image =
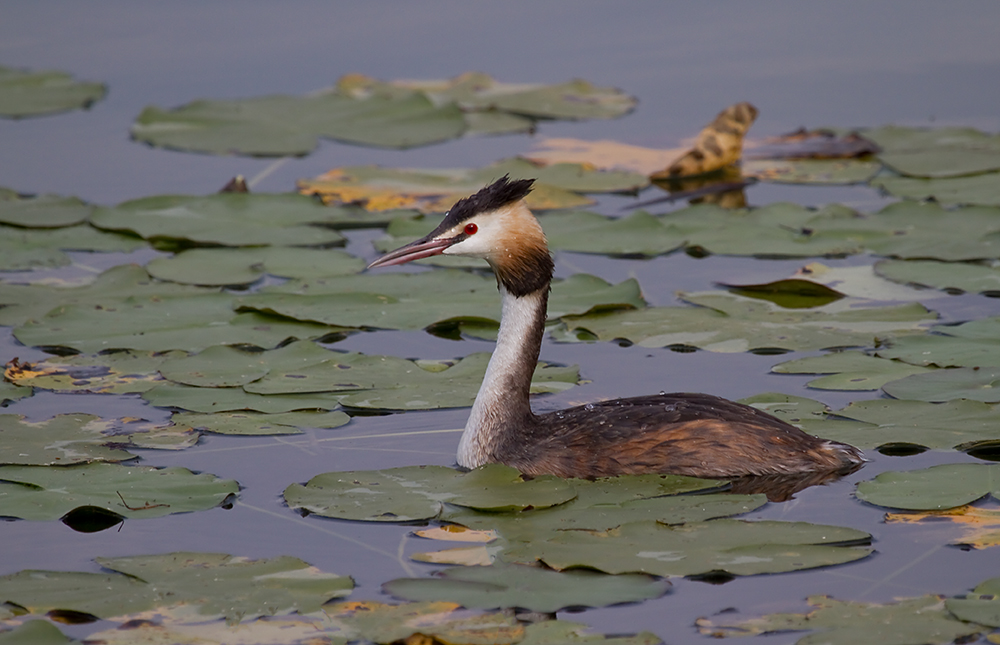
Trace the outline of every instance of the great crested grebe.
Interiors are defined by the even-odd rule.
[[[701,477],[739,477],[853,470],[865,460],[861,452],[852,446],[815,437],[760,410],[707,394],[673,393],[603,401],[540,415],[532,413],[528,390],[539,356],[554,265],[542,228],[523,200],[535,180],[511,180],[506,176],[455,204],[433,232],[376,260],[369,267],[396,265],[439,254],[484,258],[495,272],[502,301],[501,323],[495,349],[459,443],[457,464],[471,469],[487,463],[504,463],[526,474],[588,478],[641,473],[670,473]]]

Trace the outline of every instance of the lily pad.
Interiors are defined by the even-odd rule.
[[[349,423],[350,417],[342,411],[323,412],[299,412],[264,414],[249,412],[238,412],[207,414],[175,413],[171,420],[176,424],[188,426],[201,430],[218,434],[264,436],[294,434],[301,434],[300,427],[326,428],[335,428]]]
[[[928,595],[886,604],[863,603],[840,601],[827,596],[814,596],[807,599],[813,610],[805,614],[781,613],[737,621],[700,618],[696,624],[703,635],[715,637],[741,636],[796,631],[809,631],[814,632],[797,639],[798,645],[817,645],[821,643],[833,645],[913,645],[917,644],[946,645],[982,633],[982,627],[957,620],[945,609],[940,596]]]
[[[884,278],[905,284],[912,284],[944,290],[1000,295],[1000,267],[981,264],[909,260],[911,261],[881,260],[874,265],[875,272]]]
[[[644,575],[630,574],[611,576],[583,570],[560,572],[519,565],[495,565],[488,567],[463,567],[444,570],[433,578],[406,578],[391,580],[382,585],[382,589],[396,597],[411,601],[455,601],[468,608],[486,609],[516,607],[532,611],[553,613],[568,607],[600,607],[623,602],[637,602],[662,596],[671,586],[669,582]]]
[[[101,83],[75,81],[71,75],[60,71],[31,71],[4,67],[0,66],[0,116],[10,118],[21,118],[54,114],[75,109],[88,108],[107,94],[107,87]]]
[[[858,484],[857,497],[872,504],[893,508],[913,510],[931,510],[952,508],[970,503],[987,495],[1000,499],[1000,465],[972,463],[968,464],[946,464],[918,470],[884,472],[871,480]]]
[[[0,195],[0,222],[8,225],[26,228],[56,228],[80,224],[86,221],[94,207],[77,198],[53,195],[21,196],[16,194],[10,195]]]
[[[26,570],[0,578],[0,588],[3,596],[35,613],[57,610],[78,611],[105,619],[119,618],[149,610],[169,611],[184,606],[190,607],[201,622],[210,617],[223,617],[234,624],[244,618],[298,611],[304,613],[318,611],[323,604],[331,599],[348,595],[354,586],[351,578],[323,572],[296,558],[284,556],[269,559],[251,560],[220,553],[177,552],[168,554],[96,559],[98,563],[114,573],[93,573]]]
[[[85,224],[48,229],[36,228],[31,229],[4,225],[0,225],[0,271],[21,271],[69,265],[72,261],[63,251],[122,252],[130,252],[146,246],[145,242],[130,236],[101,231]]]
[[[881,335],[903,335],[922,331],[921,327],[933,320],[935,315],[918,303],[885,307],[848,308],[853,302],[845,299],[827,307],[807,310],[785,309],[765,301],[716,292],[692,294],[681,294],[682,299],[699,307],[652,307],[631,311],[616,311],[564,317],[565,332],[553,335],[559,340],[605,340],[624,339],[645,347],[689,346],[719,352],[740,352],[752,350],[791,350],[802,351],[851,346],[873,346]]]
[[[956,616],[962,620],[994,627],[1000,627],[1000,578],[991,578],[977,585],[970,594],[956,598],[950,598],[945,601],[946,608]]]
[[[792,360],[773,366],[770,371],[777,373],[798,374],[824,374],[828,375],[808,382],[807,386],[814,389],[852,391],[878,390],[886,383],[912,375],[927,372],[927,368],[907,364],[899,361],[880,359],[858,351],[829,352],[821,356]]]
[[[161,353],[122,351],[95,355],[79,355],[64,357],[53,357],[33,364],[12,362],[6,366],[4,377],[11,382],[21,385],[62,392],[80,392],[110,394],[140,393],[150,389],[163,381],[158,372],[159,366],[171,356],[182,352],[165,352]]]
[[[339,603],[323,608],[335,636],[343,636],[347,640],[389,644],[409,640],[414,641],[421,637],[438,642],[474,645],[512,645],[524,639],[526,630],[514,616],[500,613],[487,613],[458,611],[459,604],[443,602],[427,602],[392,605],[369,601]]]
[[[1000,546],[1000,511],[971,505],[965,505],[948,509],[917,512],[887,513],[885,517],[885,523],[917,524],[919,523],[936,524],[938,529],[942,522],[948,522],[964,529],[963,534],[948,543],[967,548],[982,549]]]
[[[170,242],[174,243],[231,246],[327,246],[344,244],[344,237],[328,226],[331,212],[314,200],[297,194],[218,193],[207,196],[170,195],[147,197],[124,202],[114,207],[97,209],[91,217],[92,224],[105,230],[125,231],[157,243]]]
[[[6,406],[8,403],[32,396],[34,390],[30,387],[22,387],[6,381],[0,381],[0,407]]]
[[[980,332],[999,327],[1000,319],[995,317],[952,326],[938,326],[931,329],[939,334],[921,336],[893,338],[886,346],[878,349],[876,355],[883,358],[895,359],[915,365],[949,368],[956,367],[987,367],[1000,365],[1000,338],[992,338],[980,336]]]
[[[341,519],[387,522],[404,522],[434,518],[440,513],[444,502],[485,510],[506,511],[528,507],[545,508],[563,503],[576,497],[575,489],[563,480],[548,475],[526,481],[516,469],[494,464],[465,473],[450,468],[434,466],[403,467],[378,471],[333,472],[315,476],[306,485],[292,484],[284,492],[285,501],[292,508],[300,508],[319,515]]]
[[[238,154],[258,156],[302,156],[314,150],[320,136],[360,145],[394,148],[407,148],[426,145],[458,137],[467,129],[461,110],[454,104],[435,105],[426,95],[414,92],[393,96],[374,96],[359,100],[330,90],[301,97],[276,95],[236,100],[200,100],[169,110],[149,106],[138,116],[131,129],[132,139],[155,146],[214,154]]]
[[[933,200],[942,204],[1000,206],[1000,173],[992,172],[983,174],[957,177],[932,178],[884,176],[872,180],[871,185],[881,189],[894,196],[914,200]]]
[[[741,165],[742,173],[746,176],[755,177],[760,180],[778,183],[836,185],[866,183],[882,168],[881,164],[875,161],[859,159],[745,159]]]
[[[147,270],[153,277],[163,280],[188,284],[220,286],[247,286],[267,274],[281,277],[306,279],[359,273],[366,265],[361,259],[338,250],[285,247],[218,249],[192,249],[183,251],[172,257],[155,259],[147,265]]]
[[[0,644],[5,645],[61,645],[79,642],[66,636],[56,627],[52,623],[39,619],[27,621],[8,630],[0,631]]]
[[[1000,368],[996,367],[969,367],[951,369],[937,370],[916,374],[884,384],[882,388],[886,393],[898,399],[939,402],[962,399],[992,403],[1000,402]]]
[[[734,575],[749,575],[792,571],[844,563],[867,557],[873,549],[849,545],[867,542],[871,537],[864,532],[846,528],[797,522],[760,521],[756,522],[720,519],[710,521],[668,526],[651,521],[629,523],[606,532],[565,531],[530,542],[517,542],[503,551],[501,559],[511,562],[533,563],[539,561],[556,570],[578,567],[587,567],[613,574],[639,572],[662,576],[682,576],[724,571]]]
[[[177,513],[211,509],[224,503],[240,489],[236,481],[217,478],[210,474],[196,474],[184,468],[127,467],[115,464],[94,463],[67,467],[22,466],[0,466],[0,516],[13,517],[29,520],[54,520],[81,506],[95,506],[118,514],[128,519],[152,518]]]
[[[640,255],[651,256],[670,253],[683,246],[686,240],[656,218],[641,210],[625,217],[615,218],[584,211],[550,213],[540,216],[539,220],[548,239],[550,247],[555,250],[616,255]]]
[[[254,411],[271,414],[310,410],[334,410],[340,407],[341,395],[327,393],[305,394],[281,394],[268,396],[249,393],[238,387],[217,388],[188,386],[172,383],[166,383],[155,387],[143,393],[142,397],[151,405],[158,407],[173,408],[203,413]]]
[[[895,126],[864,130],[862,134],[879,145],[883,150],[878,155],[879,160],[904,175],[923,177],[953,177],[976,174],[1000,169],[1000,135],[987,134],[972,128],[942,128],[930,129]]]

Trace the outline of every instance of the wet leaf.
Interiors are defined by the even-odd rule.
[[[965,529],[963,534],[949,543],[980,549],[1000,546],[1000,510],[986,509],[969,505],[944,510],[920,512],[886,513],[885,523],[899,523],[903,524],[927,522],[939,527],[941,522],[948,522]],[[985,622],[980,620],[972,622]]]
[[[94,207],[77,198],[46,194],[42,195],[24,196],[0,193],[0,222],[8,225],[27,228],[56,228],[80,224],[86,221]]]
[[[0,66],[0,116],[10,118],[18,118],[48,115],[76,109],[87,108],[104,97],[107,91],[106,85],[100,83],[75,81],[71,75],[60,71],[31,71]]]
[[[984,174],[956,177],[930,178],[885,176],[872,179],[871,185],[881,189],[894,196],[915,200],[933,200],[942,204],[951,204],[1000,206],[1000,173],[993,172]]]
[[[517,607],[538,612],[556,612],[568,607],[597,607],[626,602],[637,602],[661,596],[669,590],[670,582],[643,575],[627,574],[619,576],[610,576],[583,570],[560,572],[519,565],[495,565],[488,567],[465,567],[443,570],[434,578],[403,578],[388,581],[381,586],[383,590],[398,598],[411,601],[454,601],[468,608],[487,609]]]
[[[159,279],[188,284],[220,286],[249,285],[265,275],[273,275],[278,277],[307,279],[358,273],[365,267],[364,261],[339,250],[286,247],[268,247],[262,248],[219,249],[192,249],[183,251],[172,257],[155,259],[146,266],[151,276]]]
[[[177,413],[173,415],[172,420],[175,424],[188,426],[208,432],[231,435],[268,435],[301,434],[300,427],[319,428],[334,428],[347,424],[351,418],[345,413],[340,411],[326,412],[300,412],[265,414],[246,412],[240,412],[205,414]]]
[[[950,598],[945,601],[946,608],[962,620],[1000,628],[1000,578],[991,578],[981,583],[974,588],[971,594],[956,598]]]
[[[1000,294],[1000,267],[980,264],[910,260],[911,261],[881,260],[874,265],[875,272],[886,279],[905,284],[911,284],[951,291],[963,291],[975,293]]]
[[[846,545],[870,540],[868,533],[845,528],[796,522],[759,521],[755,522],[721,519],[671,526],[651,521],[634,522],[606,532],[563,531],[532,542],[518,542],[503,551],[502,560],[513,562],[533,563],[537,560],[557,570],[576,567],[587,567],[610,573],[642,572],[662,576],[680,576],[722,571],[737,575],[785,572],[845,563],[866,557],[872,549]]]
[[[171,449],[188,447],[197,441],[198,435],[188,429],[159,425],[137,418],[105,419],[91,414],[60,414],[44,421],[27,421],[23,416],[14,414],[0,414],[0,464],[31,465],[67,465],[94,462],[118,462],[135,458],[126,448],[160,448]]]
[[[589,339],[610,340],[623,338],[645,347],[689,346],[719,352],[737,352],[766,349],[779,349],[803,351],[846,346],[872,346],[881,335],[916,333],[935,316],[920,304],[848,309],[852,301],[845,300],[823,308],[804,310],[784,309],[769,302],[716,292],[693,294],[680,294],[683,299],[698,307],[651,307],[643,309],[564,317],[566,332],[553,334],[559,340]]]
[[[883,151],[878,156],[879,160],[904,175],[923,177],[952,177],[975,174],[1000,169],[1000,135],[990,135],[972,128],[942,128],[930,129],[895,126],[888,126],[881,128],[865,130],[861,134],[879,145]]]
[[[150,389],[163,381],[158,372],[159,368],[170,356],[181,352],[165,352],[161,353],[122,351],[95,355],[78,355],[63,357],[52,357],[34,364],[12,362],[7,365],[4,376],[7,380],[21,385],[62,392],[80,392],[110,394],[140,393]]]
[[[102,229],[128,232],[154,242],[231,246],[319,246],[342,245],[345,239],[328,225],[338,220],[330,211],[312,199],[297,194],[231,193],[217,193],[209,196],[170,195],[147,197],[124,202],[114,207],[98,208],[91,217],[91,223]]]
[[[784,362],[772,367],[771,371],[776,373],[799,374],[824,374],[828,375],[808,382],[806,386],[816,389],[853,391],[878,390],[887,382],[894,381],[915,374],[926,372],[927,368],[911,365],[897,361],[877,358],[858,351],[843,351]]]
[[[95,463],[83,465],[60,467],[22,466],[0,466],[0,515],[29,520],[56,520],[79,506],[97,506],[117,513],[129,519],[160,517],[168,514],[210,509],[220,505],[229,497],[238,493],[239,485],[233,480],[224,480],[207,473],[195,474],[184,468],[127,467],[114,464]]]
[[[898,399],[939,402],[962,399],[992,403],[1000,402],[1000,367],[988,368],[970,367],[939,370],[935,370],[913,375],[887,383],[882,386],[883,391]]]
[[[760,284],[746,284],[742,285],[728,284],[720,284],[732,293],[752,298],[767,300],[787,309],[795,309],[819,307],[844,298],[845,294],[819,283],[803,279],[793,278]]]
[[[440,513],[444,502],[495,512],[522,509],[529,506],[543,508],[563,503],[576,496],[574,488],[563,480],[547,476],[526,480],[514,468],[493,464],[465,473],[449,468],[433,466],[405,467],[374,471],[334,472],[315,476],[306,485],[292,484],[284,492],[286,503],[292,508],[300,508],[323,516],[344,519],[387,522],[404,522],[434,518]]]
[[[875,505],[912,510],[929,510],[953,508],[967,504],[987,495],[1000,499],[1000,465],[975,463],[947,464],[918,470],[884,472],[871,480],[859,483],[856,493],[858,498]]]
[[[945,645],[978,634],[983,630],[980,626],[957,621],[945,609],[941,596],[926,595],[887,604],[864,603],[840,601],[827,596],[814,596],[806,599],[815,609],[805,614],[781,613],[738,621],[698,619],[697,625],[701,634],[715,637],[740,636],[796,631],[813,631],[795,642],[800,645],[855,645],[871,643],[881,645],[915,645],[922,644]]]

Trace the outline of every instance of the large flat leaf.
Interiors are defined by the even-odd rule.
[[[968,367],[964,368],[937,370],[913,375],[886,383],[881,388],[889,395],[899,399],[939,402],[962,399],[992,403],[1000,403],[1000,367]]]
[[[781,613],[741,620],[699,618],[696,624],[703,635],[717,638],[722,637],[806,631],[812,632],[796,640],[797,645],[915,645],[919,644],[944,645],[972,637],[982,631],[982,627],[957,620],[944,609],[941,596],[927,595],[921,597],[904,599],[888,604],[878,604],[840,601],[826,596],[814,596],[807,599],[813,610],[807,613]]]
[[[343,411],[321,412],[300,412],[266,414],[250,412],[238,412],[208,414],[186,413],[176,413],[171,417],[174,423],[217,434],[263,436],[291,434],[301,434],[300,427],[324,428],[334,428],[347,424],[351,418]]]
[[[945,604],[946,608],[960,619],[975,623],[987,625],[995,628],[1000,626],[1000,578],[991,578],[977,585],[970,594],[956,598],[949,598]]]
[[[170,357],[181,352],[165,352],[161,353],[122,351],[103,354],[91,355],[82,354],[64,357],[53,357],[33,364],[12,362],[6,366],[4,378],[20,385],[62,392],[80,392],[110,394],[123,394],[145,392],[163,381],[158,372],[160,365]]]
[[[343,244],[345,238],[327,226],[332,213],[314,200],[295,194],[220,193],[207,196],[170,195],[147,197],[124,202],[114,207],[96,209],[90,221],[99,228],[118,231],[126,231],[155,242],[174,242],[229,246],[325,246]]]
[[[875,161],[860,159],[747,159],[742,162],[741,170],[744,175],[755,177],[763,181],[797,184],[848,184],[867,183],[881,168],[881,164]]]
[[[991,295],[1000,294],[1000,268],[986,264],[952,263],[933,261],[917,261],[882,260],[873,265],[877,274],[887,279],[906,284],[912,284],[950,291],[964,291]]]
[[[107,91],[106,85],[100,83],[75,81],[70,74],[59,71],[31,71],[4,67],[0,66],[0,117],[19,118],[45,115],[83,108],[87,108],[104,97]]]
[[[281,394],[268,396],[250,393],[238,387],[196,387],[167,383],[155,387],[143,393],[142,397],[151,405],[158,407],[173,408],[208,414],[212,413],[253,411],[272,414],[309,410],[335,410],[339,408],[342,396],[328,393],[308,394]]]
[[[982,334],[1000,327],[1000,318],[993,317],[956,325],[935,326],[932,330],[939,333],[921,336],[893,338],[886,346],[877,350],[876,354],[881,357],[899,360],[914,365],[944,367],[986,367],[1000,365],[1000,337],[989,337]]]
[[[898,197],[916,200],[925,200],[932,199],[943,204],[1000,206],[1000,173],[991,172],[983,174],[955,177],[932,178],[887,176],[875,178],[870,184]]]
[[[87,220],[94,207],[77,198],[53,195],[22,196],[15,194],[0,194],[0,223],[27,228],[56,228],[80,224]]]
[[[63,251],[124,252],[130,252],[146,246],[145,242],[130,236],[101,231],[86,224],[56,228],[28,228],[0,225],[0,271],[20,271],[69,265],[71,260]]]
[[[517,607],[538,612],[556,612],[564,608],[577,606],[598,607],[625,602],[637,602],[661,596],[669,590],[671,583],[644,575],[628,574],[615,577],[584,570],[561,572],[518,565],[495,565],[490,567],[463,567],[447,569],[432,578],[404,578],[387,581],[381,588],[396,597],[411,601],[453,601],[469,608],[487,609]]]
[[[215,249],[192,249],[183,251],[170,258],[161,258],[151,261],[147,266],[150,275],[161,280],[199,285],[226,286],[246,286],[266,275],[305,279],[352,274],[361,271],[365,265],[363,260],[339,250],[286,247],[267,247],[263,248]]]
[[[238,493],[239,485],[233,480],[224,480],[208,473],[196,474],[184,468],[125,467],[115,464],[95,463],[83,465],[60,467],[28,466],[0,466],[0,515],[30,520],[55,520],[80,507],[97,507],[129,519],[160,517],[168,514],[212,509]]]
[[[773,366],[770,371],[777,373],[798,374],[823,374],[828,375],[808,382],[806,386],[816,389],[854,391],[877,390],[888,382],[897,380],[913,374],[927,372],[927,368],[892,360],[886,360],[874,357],[859,351],[829,352],[821,356],[792,360]]]
[[[930,510],[951,508],[967,504],[987,495],[1000,499],[1000,464],[946,464],[918,470],[884,472],[871,480],[858,484],[856,495],[864,501],[881,506],[913,510]]]
[[[686,239],[657,219],[642,210],[620,219],[583,211],[553,213],[540,216],[539,220],[548,239],[550,247],[556,250],[617,255],[644,255],[651,256],[669,253],[683,246]]]
[[[847,546],[869,540],[869,534],[854,529],[804,523],[765,521],[755,522],[721,519],[673,526],[668,526],[651,521],[636,522],[602,533],[566,531],[531,542],[518,542],[504,550],[501,557],[507,561],[532,563],[537,560],[557,570],[576,567],[590,567],[609,573],[641,572],[663,576],[680,576],[722,571],[735,575],[747,575],[784,572],[845,563],[866,557],[872,550],[868,548]]]
[[[864,130],[862,135],[878,144],[883,150],[878,155],[879,160],[904,175],[923,177],[950,177],[975,174],[1000,169],[1000,135],[990,135],[972,128],[945,128],[929,129],[894,126],[888,126],[881,128]]]

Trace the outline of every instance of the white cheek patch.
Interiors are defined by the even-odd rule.
[[[442,254],[486,258],[490,256],[495,252],[495,245],[502,236],[505,218],[495,216],[488,218],[482,218],[474,217],[468,220],[463,224],[474,223],[478,226],[477,232],[460,242],[445,249]]]

